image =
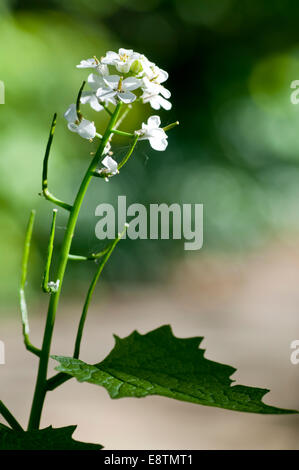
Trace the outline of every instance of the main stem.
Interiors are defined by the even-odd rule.
[[[40,358],[35,390],[32,405],[28,427],[28,430],[39,429],[40,421],[45,398],[47,392],[46,385],[47,374],[50,351],[56,313],[58,305],[64,276],[76,225],[81,206],[87,189],[102,153],[111,136],[111,132],[117,121],[121,106],[120,102],[116,107],[112,115],[100,145],[83,179],[71,210],[64,238],[60,256],[57,278],[60,282],[57,292],[53,292],[50,299]]]

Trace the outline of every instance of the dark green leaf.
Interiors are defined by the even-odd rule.
[[[185,339],[176,338],[172,333],[170,326],[163,326],[142,336],[136,331],[124,339],[115,336],[115,344],[114,348],[104,361],[95,365],[89,365],[81,361],[67,357],[53,356],[61,364],[55,369],[64,372],[77,378],[81,382],[87,382],[104,386],[112,398],[131,397],[144,397],[150,395],[159,395],[193,403],[241,411],[269,414],[277,414],[296,413],[296,411],[277,408],[263,403],[261,399],[270,390],[239,385],[231,385],[233,381],[229,377],[237,370],[232,367],[208,360],[204,356],[204,350],[198,348],[203,338],[197,337]]]
[[[72,436],[77,426],[69,426],[61,428],[52,428],[51,426],[41,430],[27,431],[16,431],[11,429],[4,425],[0,424],[0,450],[99,450],[103,447],[101,445],[85,443],[73,440]]]

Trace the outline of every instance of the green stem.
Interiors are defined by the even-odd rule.
[[[25,294],[25,288],[27,276],[28,264],[32,235],[35,217],[35,212],[36,211],[32,210],[30,216],[26,232],[23,257],[22,264],[22,271],[20,287],[19,293],[20,299],[20,307],[22,319],[22,326],[24,342],[26,349],[36,355],[40,357],[40,350],[31,344],[29,337],[30,328],[29,327],[28,312]]]
[[[47,391],[52,391],[54,390],[61,385],[72,378],[74,378],[68,374],[61,372],[59,372],[47,380],[47,384],[46,382],[47,387]]]
[[[127,116],[130,111],[131,111],[132,107],[132,106],[130,103],[125,109],[122,114],[121,114],[114,127],[116,129],[120,128],[119,127]]]
[[[7,408],[1,400],[0,403],[0,413],[11,427],[13,429],[17,431],[23,431],[23,429],[21,426],[12,414]]]
[[[166,133],[168,131],[179,125],[179,121],[177,121],[175,122],[170,124],[162,128]]]
[[[51,147],[54,135],[54,130],[55,132],[57,114],[55,112],[52,122],[51,126],[45,154],[43,162],[42,183],[42,192],[45,198],[55,204],[69,211],[72,211],[72,206],[60,200],[53,195],[51,193],[48,188],[48,163],[50,152]]]
[[[101,106],[103,106],[104,109],[111,117],[113,114],[109,109],[107,105],[103,102],[100,102]]]
[[[109,251],[110,247],[108,247],[103,250],[97,253],[92,254],[89,256],[85,256],[69,254],[69,258],[70,260],[79,261],[94,261],[97,259],[102,257]]]
[[[50,233],[50,236],[48,246],[48,250],[46,264],[43,278],[42,287],[43,291],[46,293],[50,293],[51,289],[48,284],[49,284],[49,274],[51,265],[53,250],[54,245],[55,229],[57,213],[57,209],[53,209],[53,215]]]
[[[110,137],[113,128],[117,120],[121,107],[121,103],[118,103],[111,118],[99,147],[82,181],[73,206],[71,210],[63,242],[60,257],[57,278],[59,284],[57,292],[52,292],[49,305],[43,341],[35,390],[28,427],[28,429],[38,429],[40,424],[40,420],[46,393],[47,392],[46,381],[50,350],[56,313],[58,305],[64,276],[68,260],[77,220],[84,197],[99,160]]]
[[[68,260],[77,261],[85,261],[92,260],[94,259],[86,256],[80,255],[69,254],[68,258],[70,259]]]
[[[96,273],[92,281],[89,289],[87,295],[84,305],[78,328],[75,344],[74,353],[73,358],[78,358],[79,357],[81,341],[86,318],[88,310],[92,297],[95,287],[104,267],[111,255],[115,247],[122,237],[127,227],[125,227],[124,231],[118,235],[118,237],[114,240],[109,248],[105,257],[100,264]],[[47,390],[51,391],[55,389],[62,384],[72,378],[69,374],[67,374],[60,372],[47,380]]]
[[[105,265],[109,259],[117,244],[123,236],[123,232],[112,242],[111,246],[104,259],[101,261],[92,281],[87,294],[83,309],[78,328],[73,356],[76,360],[79,358],[81,342],[85,323],[88,310],[96,285]]]
[[[84,87],[86,83],[84,80],[80,88],[77,96],[76,105],[76,110],[77,116],[79,121],[81,121],[83,117],[81,112],[80,109],[80,105],[81,97],[83,90]]]
[[[117,135],[129,137],[134,137],[134,134],[123,131],[117,130],[118,129],[113,129],[112,132]]]
[[[133,152],[134,149],[136,145],[139,138],[139,137],[137,134],[134,138],[133,142],[129,150],[125,156],[119,164],[118,166],[118,170],[127,162]]]

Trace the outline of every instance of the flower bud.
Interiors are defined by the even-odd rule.
[[[140,73],[143,69],[142,63],[138,60],[137,59],[133,61],[131,65],[130,70],[132,73],[136,74]]]

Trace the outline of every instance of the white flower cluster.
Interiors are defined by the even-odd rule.
[[[162,85],[168,78],[168,73],[160,68],[141,54],[128,49],[120,48],[118,52],[108,51],[105,56],[100,61],[96,58],[83,60],[76,66],[79,68],[93,68],[96,73],[89,74],[88,81],[91,88],[91,92],[83,92],[82,101],[84,103],[89,102],[92,107],[97,111],[103,109],[100,103],[103,102],[107,104],[110,102],[115,103],[116,98],[126,103],[132,103],[136,98],[136,94],[131,92],[140,88],[140,100],[144,103],[150,103],[151,107],[156,110],[163,108],[167,110],[171,109],[171,104],[168,100],[172,94]],[[113,67],[117,73],[110,74],[109,67]]]
[[[109,51],[99,61],[96,57],[81,61],[77,68],[89,68],[94,70],[89,75],[87,80],[90,90],[82,92],[80,100],[82,104],[88,104],[96,111],[106,110],[110,103],[115,106],[119,101],[129,105],[137,99],[143,103],[149,103],[152,108],[156,110],[163,108],[167,110],[171,109],[171,104],[168,100],[172,94],[162,85],[168,78],[168,73],[149,60],[144,55],[121,47],[118,52]],[[165,132],[160,126],[161,122],[159,116],[151,116],[146,123],[143,123],[140,130],[135,131],[135,135],[141,140],[148,139],[153,149],[161,151],[165,150],[167,146],[167,136]],[[71,104],[64,115],[70,130],[77,133],[85,139],[92,140],[95,136],[102,137],[97,132],[94,122],[88,121],[79,113],[75,104]],[[103,153],[105,157],[102,163],[104,167],[101,173],[112,176],[118,173],[118,165],[110,156],[110,143],[108,142]]]

